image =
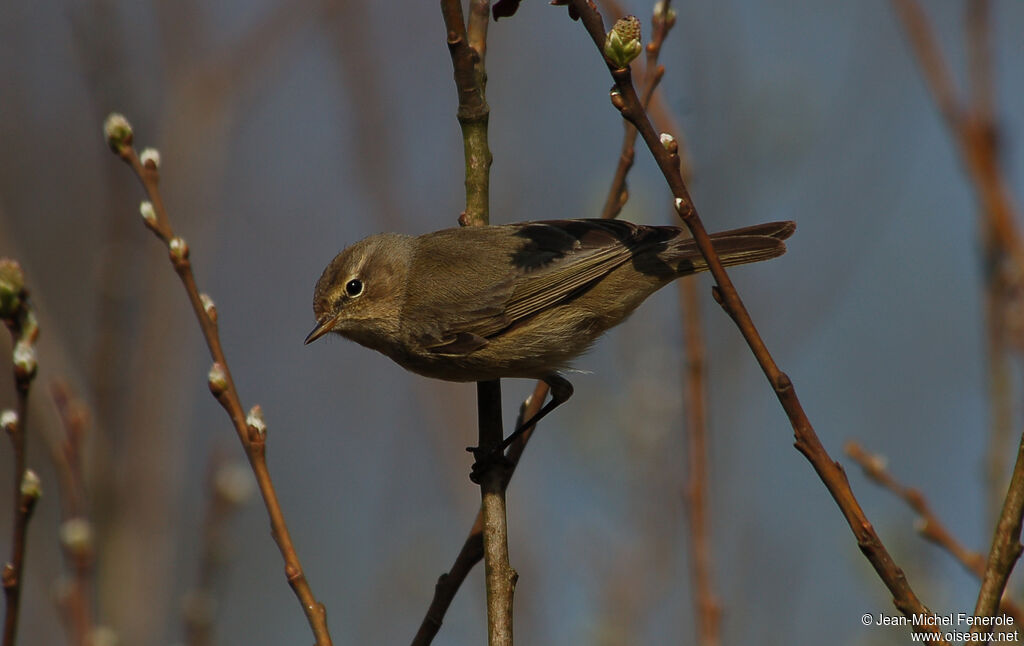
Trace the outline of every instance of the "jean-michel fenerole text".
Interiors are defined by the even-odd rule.
[[[1014,622],[1013,617],[1002,615],[991,617],[979,617],[963,612],[958,613],[936,614],[914,614],[909,617],[902,615],[889,615],[882,613],[876,614],[874,624],[878,626],[921,626],[938,627],[955,626],[962,627],[985,626],[1001,627],[1012,626]]]

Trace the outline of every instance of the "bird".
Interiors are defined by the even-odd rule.
[[[442,380],[464,382],[511,378],[537,378],[550,385],[551,401],[518,428],[502,443],[502,448],[573,395],[573,385],[562,375],[605,331],[626,319],[648,296],[677,278],[706,270],[709,266],[686,229],[676,226],[641,225],[621,220],[568,219],[445,229],[417,236],[392,233],[375,234],[342,250],[324,269],[314,289],[313,310],[317,323],[305,340],[306,345],[332,332],[381,353],[413,373]],[[786,253],[785,240],[796,230],[794,221],[770,222],[710,235],[724,267],[770,259]]]

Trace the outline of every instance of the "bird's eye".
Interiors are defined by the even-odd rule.
[[[362,281],[358,279],[352,279],[346,284],[345,289],[349,297],[356,297],[360,295],[363,291],[364,287]]]

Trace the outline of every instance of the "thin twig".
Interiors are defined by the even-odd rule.
[[[41,494],[38,476],[26,467],[26,435],[29,391],[37,371],[35,345],[39,332],[35,313],[29,301],[29,294],[24,285],[24,276],[18,263],[5,258],[0,260],[0,318],[11,333],[13,348],[12,358],[16,396],[15,411],[3,411],[0,422],[10,437],[14,462],[13,475],[13,512],[11,556],[0,574],[5,595],[5,611],[3,646],[13,646],[17,635],[23,575],[27,543],[27,530],[36,502]]]
[[[441,627],[445,614],[465,578],[472,569],[483,557],[483,514],[479,511],[459,553],[449,571],[440,576],[435,586],[434,596],[411,646],[426,646],[431,643]],[[507,466],[503,486],[507,487],[530,438],[535,430],[536,426],[531,426],[511,444],[506,453]],[[539,412],[548,393],[549,387],[544,381],[538,381],[532,394],[521,407],[515,426],[516,428]]]
[[[685,342],[685,391],[686,431],[689,457],[688,464],[689,479],[685,488],[686,509],[690,534],[690,560],[692,576],[697,643],[703,646],[717,646],[720,642],[720,606],[713,589],[712,580],[712,561],[710,531],[707,500],[708,466],[706,403],[707,397],[705,386],[705,348],[701,330],[699,301],[696,282],[691,275],[678,281],[680,304],[684,314],[683,322]]]
[[[966,547],[954,536],[932,510],[925,497],[918,489],[902,485],[886,469],[884,457],[866,452],[857,442],[851,441],[845,445],[845,453],[860,466],[866,476],[904,501],[920,517],[914,527],[922,537],[944,549],[951,555],[966,569],[980,579],[984,576],[986,559],[983,555]],[[1000,612],[1014,618],[1014,623],[1019,625],[1024,619],[1024,614],[1018,606],[1005,597],[1000,604]]]
[[[175,236],[170,224],[158,186],[159,180],[158,164],[152,156],[143,164],[132,145],[130,126],[125,122],[122,132],[115,132],[110,126],[113,116],[108,119],[108,140],[114,153],[130,165],[142,184],[149,199],[141,208],[146,226],[168,247],[172,265],[181,280],[193,309],[214,363],[210,373],[210,389],[230,418],[253,471],[271,523],[272,534],[284,561],[286,578],[300,602],[318,646],[328,646],[332,643],[326,621],[326,609],[315,597],[307,581],[293,543],[266,464],[266,429],[259,406],[253,407],[248,418],[244,412],[224,354],[219,336],[215,309],[209,297],[199,292],[192,270],[187,246],[182,238]]]
[[[652,18],[652,31],[651,40],[646,49],[646,58],[643,77],[644,81],[641,99],[645,109],[649,106],[657,88],[664,74],[664,68],[657,64],[663,42],[674,23],[674,19],[669,19],[669,2],[661,2],[661,12],[655,12]],[[600,217],[604,219],[612,219],[618,216],[628,199],[628,192],[626,178],[634,162],[635,154],[636,129],[629,121],[623,120],[624,133],[617,167]],[[614,13],[621,15],[623,12],[614,0],[604,0]]]
[[[95,626],[93,597],[95,550],[93,525],[88,509],[82,462],[82,445],[85,435],[88,415],[82,402],[73,397],[67,385],[56,380],[51,385],[50,390],[64,430],[64,436],[59,443],[51,443],[51,459],[57,474],[58,490],[62,508],[61,543],[66,568],[72,572],[68,584],[62,587],[58,601],[70,642],[78,646],[88,646]]]
[[[671,152],[662,144],[645,111],[633,85],[629,68],[618,68],[602,55],[606,34],[600,13],[586,0],[569,0],[605,61],[615,83],[613,103],[636,127],[653,155],[675,198],[677,212],[690,231],[716,282],[713,293],[719,303],[736,324],[766,376],[793,427],[797,448],[809,461],[835,500],[856,537],[860,548],[893,595],[895,606],[906,616],[931,613],[912,590],[902,570],[897,566],[877,535],[857,501],[841,466],[833,461],[821,443],[804,411],[793,384],[787,375],[780,370],[768,350],[729,277],[725,272],[680,174],[678,155]]]
[[[227,525],[234,513],[249,497],[251,490],[251,480],[241,464],[231,462],[221,450],[214,450],[210,455],[207,473],[207,495],[201,534],[201,548],[196,582],[192,589],[186,593],[182,604],[187,644],[191,646],[210,646],[215,643],[213,629],[218,606],[218,591],[225,567],[227,544]]]

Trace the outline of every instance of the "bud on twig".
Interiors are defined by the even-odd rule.
[[[157,224],[157,216],[153,204],[149,201],[144,201],[140,203],[139,211],[146,225],[152,229]]]
[[[223,365],[218,362],[214,362],[208,374],[208,383],[212,394],[218,398],[227,390],[228,386],[227,374]]]
[[[32,501],[38,500],[42,495],[41,481],[38,475],[32,469],[26,469],[21,480],[20,491],[23,498],[28,498]]]
[[[672,155],[678,154],[678,144],[675,138],[670,133],[660,133],[660,140],[665,149]]]
[[[35,348],[29,340],[20,338],[14,346],[13,355],[14,372],[16,377],[19,381],[31,380],[36,375],[37,365]]]
[[[175,265],[177,267],[187,262],[189,254],[189,250],[187,244],[183,238],[175,236],[168,243],[171,260]]]
[[[653,19],[656,21],[662,19],[664,13],[665,26],[670,29],[675,24],[677,15],[675,9],[670,7],[666,11],[664,0],[660,0],[654,5],[653,12]]]
[[[215,305],[211,297],[204,292],[200,294],[200,300],[205,313],[210,320],[215,324],[217,321],[217,313]]]
[[[246,422],[249,430],[250,436],[256,435],[261,439],[265,438],[267,431],[267,427],[263,415],[261,406],[257,404],[251,408],[247,417]]]
[[[619,68],[626,68],[642,52],[640,22],[635,16],[629,15],[617,21],[612,29],[607,35],[604,47],[604,54],[611,62]]]
[[[158,150],[151,147],[146,147],[140,154],[139,158],[142,165],[150,170],[157,170],[160,165],[160,154]]]
[[[61,543],[67,552],[78,558],[87,557],[92,553],[93,539],[92,525],[87,519],[76,517],[69,519],[62,523],[59,530]]]
[[[126,118],[121,113],[111,113],[104,122],[104,134],[109,146],[115,153],[119,153],[121,148],[127,146],[131,145],[133,137],[132,127]]]
[[[24,275],[19,263],[13,259],[4,258],[0,260],[0,319],[9,319],[15,316],[21,304],[21,300],[24,290]]]
[[[17,429],[18,421],[18,415],[14,410],[6,409],[0,412],[0,425],[9,435]]]

